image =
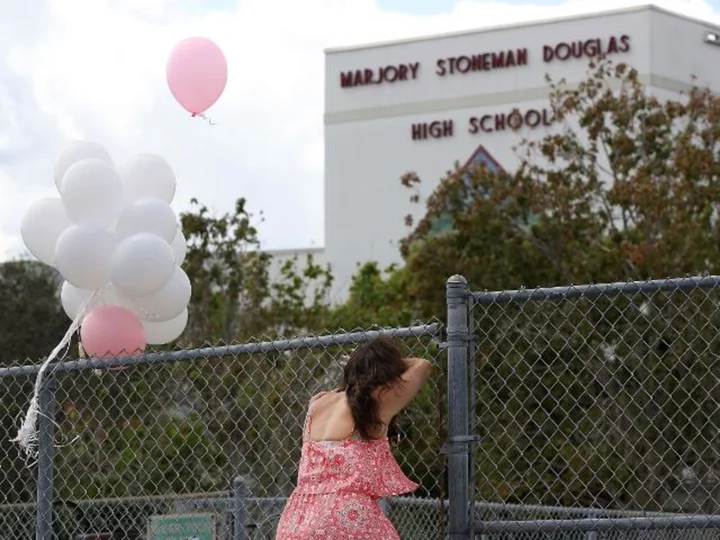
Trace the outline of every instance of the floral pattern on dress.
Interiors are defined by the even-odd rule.
[[[351,437],[341,441],[313,441],[308,438],[304,439],[298,473],[298,484],[285,507],[278,526],[276,540],[313,540],[321,538],[327,540],[399,540],[399,535],[382,511],[378,503],[380,498],[412,492],[419,486],[407,478],[396,462],[387,439],[367,440]]]

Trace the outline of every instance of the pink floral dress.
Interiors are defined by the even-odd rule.
[[[377,503],[380,498],[412,492],[419,486],[406,477],[392,455],[388,439],[364,440],[353,435],[342,441],[313,441],[308,436],[312,418],[310,411],[307,418],[299,467],[297,486],[287,503],[279,522],[276,540],[401,540],[398,534]]]

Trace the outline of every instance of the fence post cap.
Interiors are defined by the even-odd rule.
[[[456,274],[448,278],[447,282],[446,282],[448,286],[458,285],[465,286],[467,285],[467,280],[462,275]]]

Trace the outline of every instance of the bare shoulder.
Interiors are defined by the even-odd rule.
[[[310,399],[309,406],[311,407],[321,400],[325,402],[324,398],[331,396],[338,396],[339,394],[338,392],[331,390],[329,391],[323,391],[316,394]]]

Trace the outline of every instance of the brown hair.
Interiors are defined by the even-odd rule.
[[[399,344],[396,339],[381,337],[360,345],[350,356],[344,369],[343,383],[340,390],[345,392],[357,433],[364,439],[375,439],[378,431],[383,425],[378,413],[378,406],[373,394],[376,389],[384,387],[390,388],[394,385],[401,383],[401,377],[407,367]],[[389,432],[396,430],[395,417],[388,427]]]

